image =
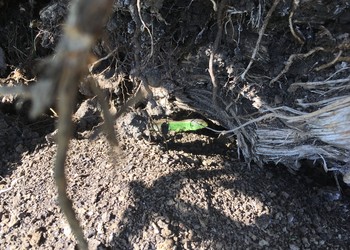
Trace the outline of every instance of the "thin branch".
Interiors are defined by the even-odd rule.
[[[299,36],[295,31],[293,24],[293,20],[292,19],[297,8],[298,8],[300,1],[301,0],[293,0],[293,4],[292,9],[289,16],[288,21],[289,19],[289,27],[293,36],[299,43],[303,45],[304,43],[304,39]]]
[[[113,50],[107,55],[106,56],[99,59],[92,63],[90,67],[89,68],[89,72],[92,72],[95,66],[96,65],[101,62],[109,58],[115,54],[118,50],[119,48],[117,47]]]
[[[142,17],[141,8],[141,1],[139,0],[137,0],[137,7],[139,18],[144,28],[146,28],[147,31],[150,37],[151,41],[151,51],[149,57],[150,59],[153,55],[154,51],[154,43],[152,34],[150,30],[146,24],[145,23]]]
[[[259,36],[257,41],[249,63],[245,70],[241,75],[240,77],[244,80],[246,75],[250,69],[254,61],[260,46],[261,41],[266,29],[270,19],[280,0],[275,0],[272,6],[268,12],[266,16],[263,24],[259,32]]]
[[[217,15],[217,22],[218,30],[217,34],[209,60],[209,73],[213,87],[213,102],[215,106],[216,104],[216,98],[218,90],[218,85],[217,80],[215,76],[213,64],[214,64],[214,57],[217,51],[219,45],[221,41],[223,28],[223,19],[224,7],[226,4],[226,0],[222,0],[219,5],[219,7]]]
[[[295,90],[299,87],[301,87],[305,89],[315,89],[321,85],[329,85],[343,83],[350,82],[350,77],[348,77],[348,78],[332,80],[321,81],[307,82],[296,82],[292,84],[291,85],[288,89],[288,92],[295,92]]]
[[[270,85],[274,83],[279,80],[279,79],[283,74],[287,73],[295,60],[309,57],[310,56],[316,52],[318,51],[322,51],[325,49],[322,47],[317,47],[304,54],[294,54],[290,55],[290,56],[285,64],[285,66],[283,70],[274,78],[270,81]]]
[[[317,71],[319,71],[327,68],[330,67],[336,63],[337,63],[343,52],[341,49],[338,53],[338,55],[330,62],[322,65],[314,69]]]

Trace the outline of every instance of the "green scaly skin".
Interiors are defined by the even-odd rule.
[[[188,119],[179,121],[175,121],[171,120],[161,119],[162,120],[155,121],[154,124],[155,129],[159,131],[162,131],[161,127],[165,124],[168,126],[167,129],[168,131],[179,132],[195,131],[201,129],[208,127],[208,125],[204,120],[198,119]]]

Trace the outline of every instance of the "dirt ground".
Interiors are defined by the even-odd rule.
[[[258,119],[269,111],[280,112],[280,117],[311,113],[349,94],[350,6],[348,0],[292,1],[265,0],[251,1],[144,0],[138,9],[136,1],[116,0],[104,31],[90,53],[101,62],[89,68],[89,77],[82,79],[74,114],[75,130],[67,160],[68,193],[92,249],[284,249],[348,249],[350,244],[350,190],[338,175],[338,186],[332,173],[325,174],[321,165],[348,167],[349,158],[348,144],[320,139],[307,123],[291,124],[282,119],[262,119],[236,130],[227,138],[207,130],[189,133],[149,136],[148,121],[161,118],[179,119],[203,118],[214,128],[221,130],[234,129],[253,119]],[[0,98],[0,249],[78,249],[70,228],[59,207],[53,173],[56,151],[55,126],[60,115],[54,100],[44,114],[34,120],[27,118],[32,103],[13,95]],[[71,1],[0,1],[0,86],[34,85],[50,65],[50,60],[62,35],[62,28]],[[152,98],[138,102],[115,124],[121,151],[112,151],[99,127],[101,110],[86,83],[95,80],[106,95],[111,111],[116,111],[143,86],[149,85],[153,92]],[[344,121],[347,129],[339,130],[339,138],[348,138],[348,121]],[[265,133],[279,131],[282,137],[264,137]],[[292,128],[300,132],[293,138],[285,135]],[[224,3],[220,13],[215,4]],[[309,147],[310,153],[297,151]],[[213,96],[217,97],[215,106]]]
[[[129,136],[121,136],[123,159],[110,156],[109,145],[103,136],[91,139],[89,130],[77,134],[72,141],[67,164],[69,183],[69,193],[92,249],[294,249],[347,249],[350,243],[349,232],[349,200],[338,192],[334,183],[329,185],[321,184],[305,177],[292,175],[283,167],[258,167],[254,164],[249,167],[238,159],[237,152],[230,141],[219,139],[208,132],[179,134],[168,140],[167,144],[150,142],[144,139],[135,139]],[[15,116],[0,114],[1,135],[0,228],[0,245],[5,249],[76,249],[76,244],[70,230],[57,204],[57,197],[52,175],[56,146],[46,135],[53,130],[52,120],[25,124]]]

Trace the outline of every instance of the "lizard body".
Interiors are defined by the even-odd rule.
[[[209,125],[203,120],[201,119],[189,119],[178,121],[163,119],[152,122],[154,123],[153,124],[153,128],[157,131],[162,132],[174,131],[172,132],[179,132],[194,131],[205,128]]]

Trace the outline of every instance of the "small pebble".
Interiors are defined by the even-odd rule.
[[[259,245],[260,247],[269,246],[269,242],[267,242],[267,241],[263,239],[259,241]]]
[[[305,236],[304,238],[303,236],[302,241],[305,247],[309,247],[310,245],[310,244],[307,238]]]
[[[159,250],[170,250],[174,248],[175,247],[174,242],[174,240],[172,239],[166,239],[165,241],[159,244],[158,243],[156,249]]]
[[[298,250],[301,249],[297,246],[293,244],[290,244],[289,247],[290,250]]]

